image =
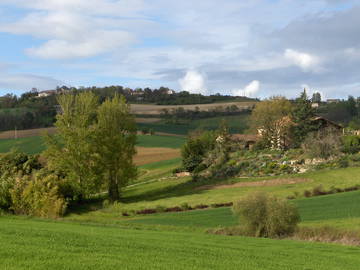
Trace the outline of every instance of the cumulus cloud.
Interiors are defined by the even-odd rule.
[[[119,17],[126,15],[126,11],[135,16],[135,10],[126,7],[127,0],[122,3],[109,0],[100,1],[98,0],[83,0],[65,1],[51,0],[21,1],[14,2],[19,6],[32,9],[34,10],[16,21],[0,25],[0,31],[14,34],[29,35],[46,41],[45,42],[32,48],[28,48],[26,51],[29,55],[37,57],[51,59],[81,58],[94,56],[126,47],[136,42],[135,36],[129,31],[123,30],[129,22]],[[128,3],[130,7],[134,7],[133,4]],[[142,1],[134,1],[139,3]]]
[[[260,88],[260,82],[257,80],[255,80],[251,82],[242,89],[237,89],[232,91],[233,95],[238,96],[243,96],[252,97],[256,95],[259,92]]]
[[[314,71],[318,69],[319,65],[319,59],[315,56],[307,53],[301,52],[291,49],[286,49],[284,53],[285,58],[292,62],[294,64],[299,67],[304,71]]]
[[[207,91],[205,79],[204,75],[195,70],[188,70],[183,78],[179,80],[179,83],[181,87],[181,90],[187,91],[191,93],[196,93],[204,95],[208,94],[207,93]]]
[[[217,0],[198,1],[130,0],[0,0],[2,15],[0,22],[0,32],[6,32],[2,37],[12,39],[17,35],[21,36],[21,46],[31,58],[16,53],[21,62],[21,71],[31,73],[35,69],[39,75],[42,69],[45,74],[56,73],[75,85],[104,85],[115,82],[121,84],[156,87],[165,85],[178,90],[180,86],[192,91],[230,93],[239,86],[245,86],[240,91],[256,95],[266,96],[282,94],[292,97],[298,95],[300,85],[304,82],[327,93],[329,97],[341,92],[356,93],[359,81],[358,68],[360,62],[358,26],[360,22],[360,6],[345,4],[340,0],[311,0],[307,1],[285,0],[270,1],[258,0],[226,0],[221,6]],[[256,78],[264,91],[258,92],[256,83],[246,88],[250,78]],[[5,60],[13,52],[11,47],[2,50]],[[195,67],[203,73],[191,70],[184,74],[189,67]],[[53,59],[66,59],[66,61],[50,61]],[[351,0],[346,3],[355,3],[359,1]],[[40,62],[37,58],[47,59]],[[11,44],[4,41],[4,46]]]

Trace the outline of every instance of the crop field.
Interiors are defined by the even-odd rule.
[[[164,161],[180,157],[180,149],[155,147],[156,148],[150,147],[137,147],[136,150],[137,150],[137,154],[135,155],[134,160],[135,164],[140,165],[150,164],[155,162]]]
[[[34,137],[29,137],[14,139],[0,139],[0,153],[9,152],[12,148],[16,148],[20,151],[31,154],[36,154],[42,152],[45,148],[43,144],[42,136],[32,136]],[[166,148],[171,148],[175,149],[181,147],[185,141],[185,138],[173,136],[169,136],[153,135],[154,136],[146,135],[138,135],[138,140],[137,147],[146,147],[159,148],[157,147]]]
[[[150,123],[138,123],[139,130],[146,128],[150,128],[157,132],[162,132],[183,135],[187,135],[191,131],[198,129],[209,130],[213,130],[217,129],[222,121],[225,119],[231,133],[245,133],[249,127],[249,115],[245,114],[234,116],[215,117],[211,118],[199,119],[191,121],[181,124],[176,124],[168,123],[164,120],[158,122]]]
[[[300,199],[292,201],[298,208],[301,218],[301,225],[325,225],[347,229],[357,229],[360,233],[360,191],[351,192]],[[227,207],[210,209],[189,211],[174,213],[164,213],[140,216],[126,220],[125,222],[131,224],[161,225],[165,226],[186,227],[189,229],[193,227],[202,228],[210,228],[231,226],[235,226],[238,222],[237,218],[232,213],[231,208]]]
[[[225,107],[235,105],[241,109],[247,109],[252,107],[255,103],[256,102],[226,102],[222,103],[203,104],[183,105],[162,105],[140,104],[131,104],[131,109],[132,113],[136,114],[145,115],[154,115],[161,114],[162,109],[173,109],[181,107],[185,109],[186,110],[195,110],[196,106],[197,108],[198,106],[201,111],[206,111],[210,109],[213,109],[219,106],[221,106]]]
[[[0,217],[0,239],[2,246],[0,250],[1,268],[10,270],[21,269],[250,269],[295,269],[338,269],[357,270],[360,263],[359,248],[316,243],[300,242],[288,240],[278,240],[237,237],[228,237],[198,233],[125,229],[117,226],[95,226],[7,217]]]
[[[37,136],[41,136],[46,133],[53,134],[57,131],[55,127],[48,127],[46,128],[40,128],[21,130],[11,130],[0,132],[0,139],[5,139],[24,138]],[[137,123],[145,123],[143,124],[150,123],[155,123],[161,121],[161,118],[137,118],[135,119]]]

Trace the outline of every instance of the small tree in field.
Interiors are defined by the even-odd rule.
[[[136,136],[136,127],[134,118],[130,113],[130,108],[123,96],[114,95],[116,96],[112,99],[108,99],[98,108],[97,115],[98,120],[96,128],[96,149],[98,156],[98,160],[105,182],[110,200],[115,201],[119,200],[121,188],[125,186],[128,182],[128,181],[136,176],[136,168],[133,162],[133,157],[136,152],[135,150]]]
[[[233,212],[239,217],[241,226],[244,231],[244,233],[250,236],[261,237],[284,237],[293,234],[300,219],[299,213],[298,212],[294,205],[285,200],[259,192],[249,195],[241,200],[233,204]]]

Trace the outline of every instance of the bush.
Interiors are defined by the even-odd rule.
[[[38,156],[34,156],[12,150],[12,151],[4,154],[0,154],[0,209],[7,210],[10,208],[12,203],[11,200],[10,190],[14,187],[16,178],[22,175],[27,175],[31,174],[33,170],[41,169],[41,165],[38,160]]]
[[[248,236],[263,237],[282,237],[292,235],[294,232],[300,219],[299,213],[295,207],[287,201],[259,192],[251,194],[233,205],[233,213],[239,217],[243,230]]]
[[[62,216],[65,212],[67,204],[64,198],[59,193],[58,186],[59,178],[55,175],[42,176],[38,174],[31,176],[17,177],[14,187],[10,191],[12,203],[11,209],[17,214],[36,216],[50,218],[56,218]]]
[[[187,140],[181,151],[183,165],[186,170],[190,172],[194,171],[196,167],[200,165],[203,160],[204,156],[210,151],[214,149],[216,144],[216,133],[212,131],[207,131],[205,132],[192,134]]]
[[[348,135],[350,136],[345,136],[342,138],[343,144],[343,152],[345,153],[354,154],[359,152],[360,150],[360,137],[355,135]]]

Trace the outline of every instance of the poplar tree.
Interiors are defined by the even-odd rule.
[[[48,167],[53,170],[66,177],[69,181],[74,189],[79,193],[81,197],[86,197],[99,190],[100,180],[97,165],[97,157],[94,145],[95,131],[96,109],[98,105],[97,97],[91,92],[86,92],[79,94],[66,94],[58,96],[58,100],[62,113],[58,114],[55,125],[57,131],[55,135],[47,135],[44,140],[47,147],[45,154]]]
[[[136,137],[136,126],[134,117],[130,113],[130,108],[123,96],[115,95],[112,99],[108,98],[100,105],[97,111],[96,142],[96,151],[99,158],[98,160],[102,173],[104,183],[107,188],[110,201],[118,201],[120,198],[122,188],[132,179],[136,177],[137,170],[133,162],[133,157],[136,153],[135,149]]]

